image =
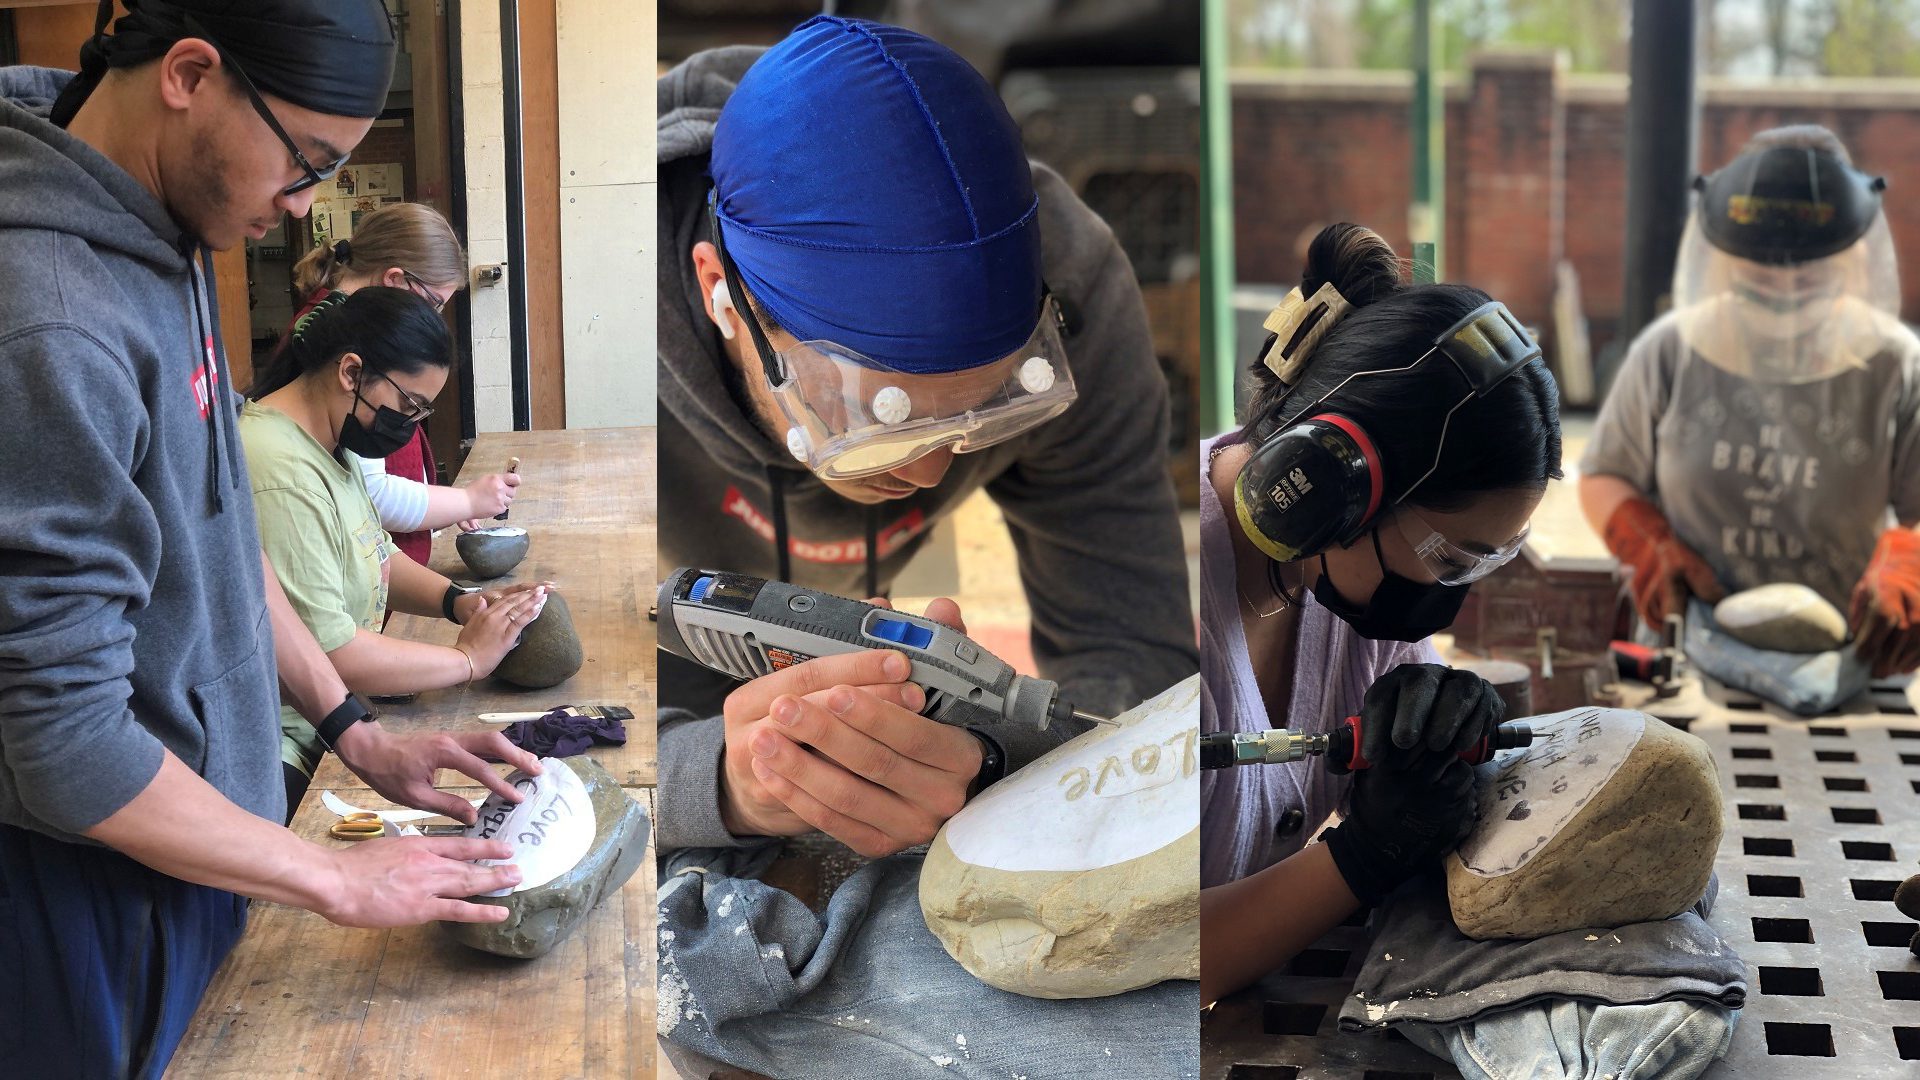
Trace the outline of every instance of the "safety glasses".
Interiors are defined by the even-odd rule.
[[[1395,513],[1397,527],[1425,568],[1443,585],[1466,585],[1485,577],[1512,560],[1519,553],[1530,535],[1530,524],[1508,542],[1493,550],[1473,551],[1449,540],[1410,507],[1404,507]]]
[[[853,479],[893,471],[943,447],[964,454],[1003,442],[1056,418],[1078,397],[1064,347],[1065,319],[1051,293],[1043,294],[1032,333],[1022,347],[994,362],[942,375],[895,372],[885,363],[833,342],[814,340],[776,351],[747,305],[739,273],[726,247],[711,197],[708,206],[710,234],[718,252],[730,294],[740,299],[738,310],[757,351],[768,385],[788,427],[785,438],[790,453],[823,479]]]

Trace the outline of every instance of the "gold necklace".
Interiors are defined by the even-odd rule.
[[[1269,585],[1275,597],[1279,599],[1279,605],[1268,611],[1262,612],[1241,586],[1236,585],[1236,592],[1256,618],[1263,620],[1274,616],[1300,604],[1300,597],[1289,594],[1279,576],[1279,564],[1267,559],[1266,570]],[[1217,444],[1209,451],[1206,482],[1211,483],[1211,474],[1214,463],[1222,451],[1226,449],[1225,445]]]

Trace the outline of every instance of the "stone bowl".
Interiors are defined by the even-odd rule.
[[[456,549],[476,579],[493,579],[509,573],[522,561],[530,548],[530,539],[526,529],[512,526],[495,526],[458,534],[455,540]]]

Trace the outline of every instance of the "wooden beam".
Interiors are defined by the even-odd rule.
[[[562,278],[560,196],[558,47],[555,5],[548,3],[527,3],[519,6],[522,121],[522,153],[525,171],[526,264],[524,270],[528,301],[529,388],[535,430],[561,428],[566,426],[565,377],[561,283]]]
[[[13,17],[19,64],[76,71],[80,47],[92,34],[97,6],[92,3],[61,2],[56,4],[36,4],[29,10],[18,10]],[[21,7],[16,3],[0,3],[0,7]]]
[[[409,4],[407,43],[412,65],[412,130],[414,138],[414,200],[429,205],[453,222],[452,204],[448,42],[444,5],[436,3]],[[436,404],[436,415],[426,426],[436,462],[444,466],[446,477],[456,476],[463,461],[460,418],[463,414],[461,378],[448,378]],[[467,327],[454,326],[456,341],[467,338]]]

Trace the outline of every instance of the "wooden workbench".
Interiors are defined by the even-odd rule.
[[[214,979],[168,1072],[173,1077],[498,1077],[526,1080],[554,1077],[653,1077],[654,1071],[655,890],[650,827],[649,857],[617,896],[604,900],[582,927],[546,956],[528,962],[489,956],[456,944],[434,925],[381,931],[341,928],[308,911],[256,902],[246,935]],[[516,433],[480,436],[462,471],[463,478],[504,470],[508,456],[519,456],[525,481],[509,522],[529,529],[532,549],[516,573],[488,584],[554,579],[566,593],[588,659],[579,674],[549,691],[523,691],[489,679],[471,687],[425,693],[407,704],[379,706],[383,724],[397,731],[491,729],[474,718],[479,711],[539,709],[566,703],[624,704],[634,710],[626,745],[588,751],[653,815],[655,774],[655,636],[646,614],[655,586],[654,430]],[[302,837],[336,848],[326,831],[337,818],[320,803],[324,790],[366,810],[392,806],[328,755],[291,823]],[[458,629],[442,621],[396,615],[386,632],[418,640],[451,644]],[[435,540],[431,565],[455,576],[463,574],[450,529]],[[476,799],[484,790],[442,774],[451,791]]]

